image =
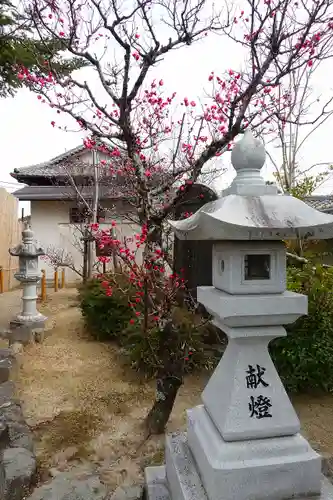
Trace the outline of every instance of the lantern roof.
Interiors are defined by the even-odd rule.
[[[22,231],[22,242],[15,247],[9,250],[10,255],[28,259],[33,259],[46,254],[44,251],[37,243],[34,239],[34,233],[31,228],[28,222],[26,222]]]
[[[266,154],[263,143],[254,137],[248,129],[240,141],[234,146],[231,156],[231,162],[236,171],[236,176],[230,186],[222,192],[222,197],[205,205],[189,218],[179,221],[168,221],[178,238],[192,240],[273,240],[307,238],[312,239],[327,239],[333,237],[333,216],[319,211],[311,207],[302,201],[288,194],[279,194],[276,184],[267,185],[260,172],[265,162]]]

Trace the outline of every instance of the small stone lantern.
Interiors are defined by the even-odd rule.
[[[9,250],[10,255],[19,257],[19,271],[14,275],[17,280],[22,283],[23,287],[22,306],[22,310],[11,323],[11,327],[26,326],[32,329],[38,328],[42,328],[47,318],[37,311],[37,285],[41,278],[41,275],[38,269],[38,257],[46,254],[44,250],[36,244],[33,231],[27,223],[22,233],[22,243],[18,244],[15,248]]]
[[[299,238],[324,239],[333,238],[333,216],[319,212],[292,196],[279,194],[276,185],[267,185],[259,173],[265,162],[265,147],[248,130],[232,150],[231,160],[237,174],[231,185],[219,200],[208,203],[186,220],[169,222],[178,238],[196,240],[213,240],[213,286],[198,287],[197,298],[212,316],[214,324],[228,335],[228,347],[202,394],[202,404],[187,411],[187,432],[166,436],[166,467],[146,468],[146,481],[149,500],[160,498],[175,500],[283,500],[311,495],[332,497],[333,489],[321,474],[321,458],[300,434],[300,423],[268,352],[268,345],[271,340],[287,335],[283,325],[292,323],[301,316],[307,314],[307,296],[286,290],[286,249],[283,241]]]

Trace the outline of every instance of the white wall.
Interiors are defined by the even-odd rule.
[[[82,234],[77,225],[71,225],[69,222],[69,215],[70,209],[76,203],[68,201],[31,201],[31,224],[37,240],[45,250],[50,246],[56,249],[63,249],[73,257],[74,264],[77,269],[82,269],[83,256],[80,250],[80,238]],[[139,231],[139,227],[127,220],[125,216],[128,211],[128,207],[123,203],[119,202],[115,205],[110,202],[105,207],[109,209],[105,223],[101,224],[100,227],[109,228],[112,220],[117,221],[116,230],[116,235],[119,240],[127,239],[127,246],[131,249],[136,249],[136,241],[134,237],[135,233]],[[47,260],[39,259],[39,269],[46,269],[46,277],[50,280],[53,276],[54,270],[47,262]],[[72,282],[79,279],[78,274],[66,268],[66,282]],[[141,248],[137,253],[137,262],[140,262],[142,258]]]

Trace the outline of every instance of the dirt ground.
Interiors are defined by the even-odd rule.
[[[76,289],[66,289],[54,294],[41,311],[55,319],[56,324],[51,334],[43,343],[29,346],[23,356],[23,363],[17,383],[18,396],[22,400],[26,418],[34,433],[37,454],[42,470],[51,469],[51,473],[77,467],[98,470],[103,481],[112,487],[124,482],[130,483],[142,475],[143,468],[149,464],[163,463],[164,436],[151,438],[144,443],[143,420],[152,403],[154,395],[154,384],[138,380],[137,374],[122,365],[117,348],[111,345],[91,341],[84,333],[79,311],[76,305]],[[333,394],[318,397],[296,397],[294,402],[302,423],[304,433],[317,449],[333,455]],[[188,377],[178,396],[168,427],[169,432],[185,426],[185,409],[198,404],[200,400],[200,393],[210,374],[204,374],[200,377]]]

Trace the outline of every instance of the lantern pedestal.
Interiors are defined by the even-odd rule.
[[[14,321],[18,323],[26,323],[39,324],[45,322],[47,318],[38,311],[36,306],[38,297],[37,292],[37,285],[40,280],[40,276],[35,276],[25,280],[21,278],[21,281],[23,285],[22,306],[22,310],[16,317]]]
[[[294,321],[300,316],[306,313],[307,300],[305,296],[290,292],[273,295],[257,295],[255,301],[251,301],[252,297],[227,294],[212,287],[198,287],[198,299],[214,317],[214,322],[228,337],[228,345],[222,358],[202,394],[204,406],[222,437],[226,441],[233,441],[296,435],[300,429],[300,423],[268,352],[268,343],[275,338],[286,336],[286,332],[281,323],[287,324]],[[244,324],[255,325],[244,328]]]

